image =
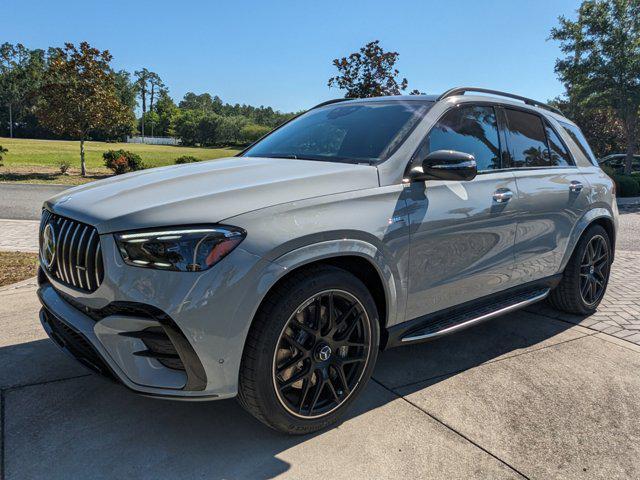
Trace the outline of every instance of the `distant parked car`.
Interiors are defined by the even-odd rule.
[[[611,154],[599,160],[599,163],[601,167],[605,166],[611,168],[617,173],[623,173],[624,171],[625,162],[626,154]],[[634,155],[632,166],[632,172],[640,172],[640,155]]]
[[[321,104],[270,133],[236,157],[212,162],[198,162],[131,173],[65,191],[45,203],[40,232],[39,295],[43,305],[41,320],[50,338],[85,365],[144,395],[195,400],[237,397],[245,408],[268,426],[287,433],[308,433],[333,424],[364,387],[372,373],[379,350],[434,339],[547,298],[555,308],[581,316],[593,313],[604,295],[614,254],[617,220],[614,182],[603,173],[578,127],[553,108],[524,97],[482,89],[454,88],[439,96],[407,96],[338,100]]]

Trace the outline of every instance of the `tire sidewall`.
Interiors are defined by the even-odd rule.
[[[336,268],[327,268],[310,278],[305,279],[279,299],[269,312],[268,327],[263,332],[258,353],[256,376],[256,392],[266,415],[275,428],[292,433],[304,434],[321,429],[336,422],[358,395],[371,376],[376,361],[380,334],[377,308],[371,294],[363,283],[349,272]],[[367,313],[371,335],[371,343],[368,361],[358,384],[347,399],[334,411],[320,418],[304,419],[290,414],[281,403],[275,390],[273,382],[273,359],[281,333],[291,316],[302,303],[317,293],[332,289],[343,290],[354,296],[361,302]]]

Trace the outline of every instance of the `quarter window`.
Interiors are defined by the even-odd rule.
[[[468,106],[453,109],[444,115],[432,129],[428,135],[425,142],[420,150],[420,156],[439,150],[454,150],[474,155],[479,171],[496,169],[500,168],[500,148],[496,116],[493,107],[477,106]]]
[[[563,127],[566,132],[578,146],[582,152],[593,165],[598,165],[596,158],[588,144],[584,136],[578,127],[560,121],[561,126]]]
[[[545,167],[553,165],[548,149],[545,130],[542,120],[538,115],[527,113],[519,110],[505,109],[507,121],[507,130],[509,137],[509,146],[511,161],[513,167]]]
[[[549,147],[549,163],[553,166],[567,166],[574,165],[572,158],[564,145],[556,133],[549,124],[545,125]]]

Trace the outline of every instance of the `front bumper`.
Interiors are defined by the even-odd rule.
[[[40,320],[47,334],[61,349],[72,356],[86,367],[121,384],[138,393],[155,396],[200,399],[216,399],[219,395],[204,392],[206,385],[206,376],[200,363],[196,360],[199,370],[188,364],[186,369],[169,368],[156,358],[137,355],[136,352],[145,352],[149,349],[142,339],[133,334],[152,328],[162,328],[161,323],[151,318],[114,314],[97,321],[66,302],[51,284],[45,283],[39,287],[38,295],[42,305]],[[186,358],[182,350],[180,358]]]
[[[54,275],[41,271],[39,296],[43,306],[43,325],[53,340],[93,370],[97,370],[95,356],[102,362],[102,371],[127,387],[141,394],[191,400],[231,398],[237,394],[239,371],[246,336],[257,307],[270,286],[283,272],[284,268],[238,248],[213,268],[203,272],[174,272],[140,268],[124,264],[111,235],[101,235],[105,275],[103,282],[95,292],[82,292],[60,282]],[[136,336],[140,331],[160,329],[170,334],[174,346],[184,342],[180,357],[185,367],[194,366],[190,372],[167,368],[166,362],[135,354],[146,349],[144,342]],[[92,361],[65,345],[62,334],[55,335],[55,325],[76,333],[68,341],[79,338],[96,353]],[[130,309],[131,305],[144,307],[160,314],[141,315],[138,308]]]

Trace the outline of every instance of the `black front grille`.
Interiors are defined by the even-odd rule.
[[[59,281],[74,288],[88,292],[95,292],[102,282],[104,277],[104,270],[99,235],[94,227],[52,213],[44,209],[41,220],[39,240],[42,266]],[[44,231],[47,225],[52,225],[55,241],[55,254],[48,269],[42,259]]]

